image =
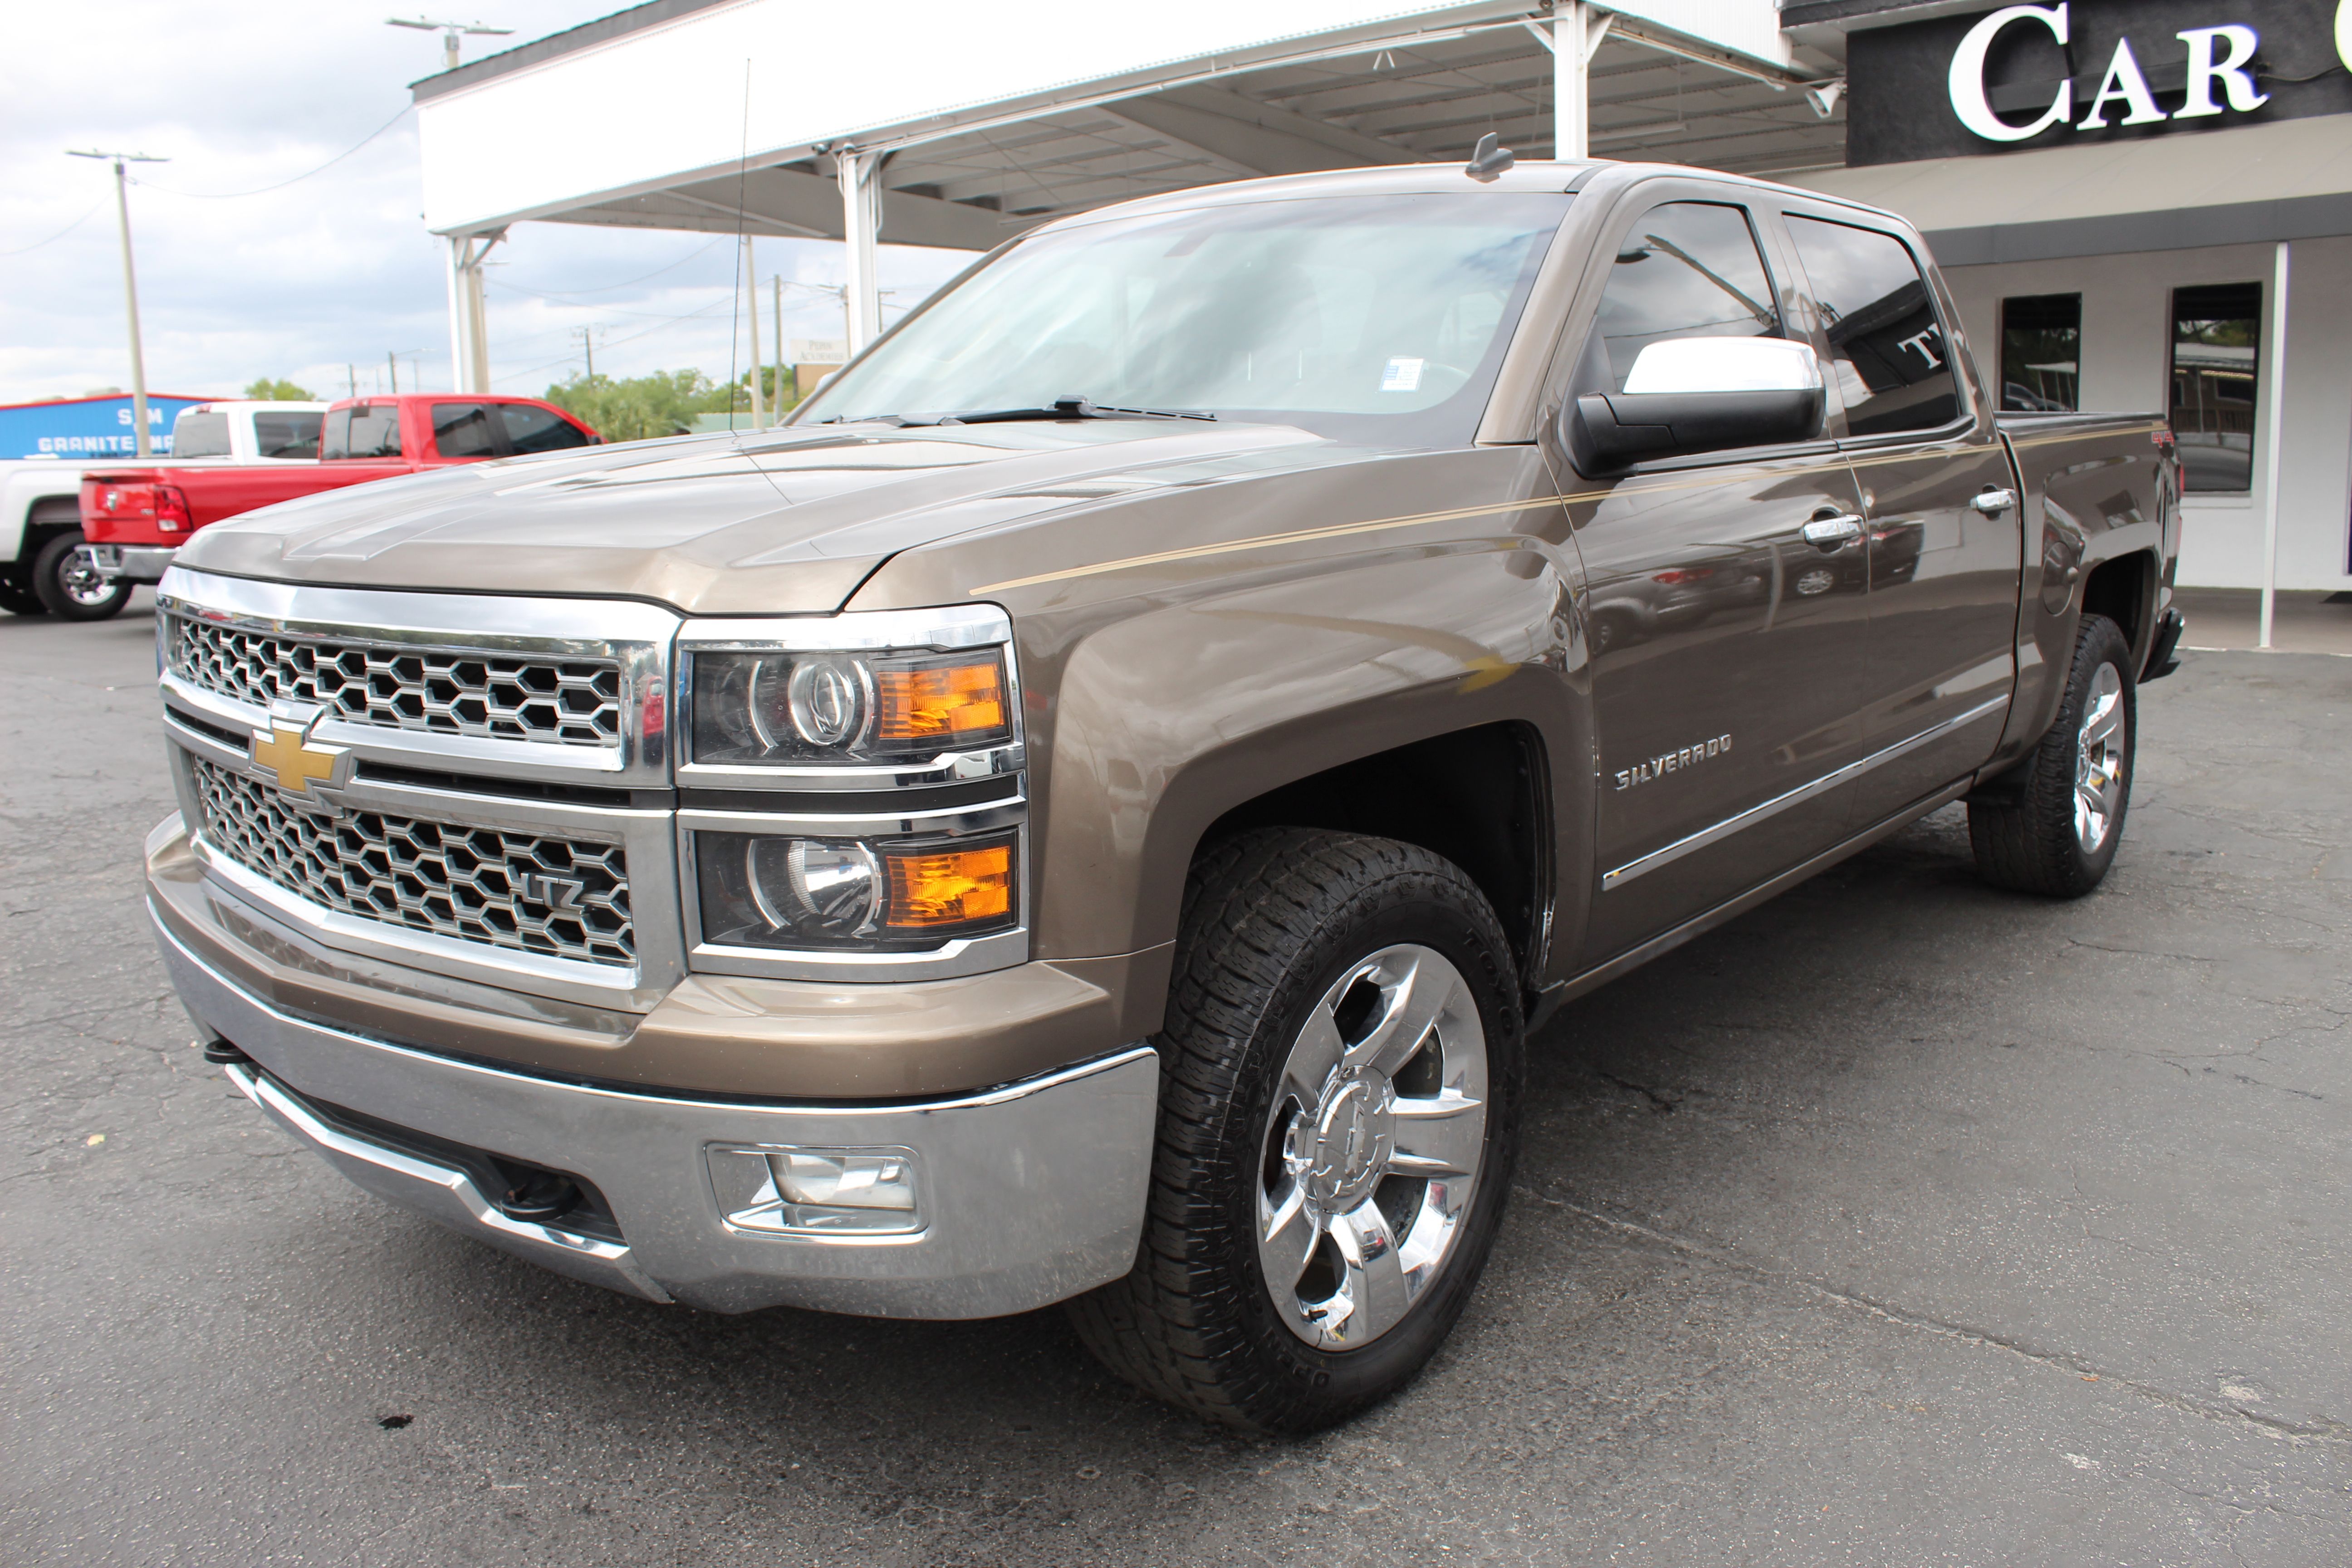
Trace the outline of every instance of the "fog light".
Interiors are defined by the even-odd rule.
[[[722,1145],[710,1147],[707,1156],[714,1190],[727,1225],[733,1229],[772,1234],[856,1235],[908,1234],[920,1229],[913,1152],[902,1148],[822,1149]]]

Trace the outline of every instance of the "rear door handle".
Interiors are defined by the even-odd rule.
[[[1864,519],[1857,513],[1837,513],[1813,518],[1802,525],[1801,535],[1807,542],[1818,546],[1834,546],[1858,539],[1864,531]]]
[[[2014,490],[2005,488],[1990,488],[1974,496],[1969,503],[1971,508],[1987,516],[1994,516],[2017,505],[2017,498]]]

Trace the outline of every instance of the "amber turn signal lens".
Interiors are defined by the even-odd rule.
[[[972,658],[874,671],[877,714],[876,734],[880,741],[944,741],[1003,732],[1007,722],[1005,684],[999,655],[992,651]]]
[[[889,888],[885,926],[902,930],[940,928],[1002,920],[1011,914],[1013,895],[1012,843],[1007,841],[971,849],[887,851],[885,855]]]

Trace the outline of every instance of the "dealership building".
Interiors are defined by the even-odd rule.
[[[1035,225],[1122,199],[1257,174],[1463,157],[1489,131],[1526,157],[1591,156],[1688,163],[1781,180],[1895,210],[1925,231],[1958,300],[1960,331],[2011,408],[2164,410],[2178,434],[2187,469],[2182,584],[2352,591],[2352,0],[1490,0],[1402,6],[1373,0],[1214,0],[1152,10],[1150,27],[1068,26],[1066,8],[1037,0],[899,8],[818,6],[804,0],[656,0],[416,83],[427,224],[448,242],[453,353],[460,385],[488,386],[489,336],[479,269],[493,245],[528,245],[526,223],[549,221],[845,240],[845,333],[854,350],[880,327],[877,240],[984,251]],[[532,160],[481,158],[482,146],[540,146]]]
[[[2163,408],[2179,436],[2187,472],[2180,581],[2196,585],[2260,587],[2273,552],[2278,588],[2352,590],[2352,9],[2312,0],[2076,0],[2041,5],[1864,3],[1860,0],[1800,0],[1781,7],[1781,22],[1797,40],[1838,38],[1846,71],[1843,166],[1781,177],[1900,212],[1925,230],[1957,297],[1976,359],[2012,408]]]

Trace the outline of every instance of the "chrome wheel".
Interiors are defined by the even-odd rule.
[[[116,590],[114,584],[100,574],[82,552],[77,551],[68,556],[58,572],[59,585],[67,597],[79,606],[94,607],[104,604]]]
[[[1288,1050],[1276,1089],[1256,1182],[1257,1239],[1264,1276],[1279,1316],[1295,1335],[1322,1350],[1360,1348],[1394,1328],[1444,1271],[1474,1198],[1485,1159],[1489,1066],[1486,1041],[1474,994],[1454,964],[1427,946],[1398,944],[1351,965],[1319,1000]]]
[[[2120,808],[2128,738],[2121,678],[2114,664],[2101,664],[2085,699],[2076,752],[2074,816],[2077,839],[2084,854],[2095,853],[2107,839]]]

